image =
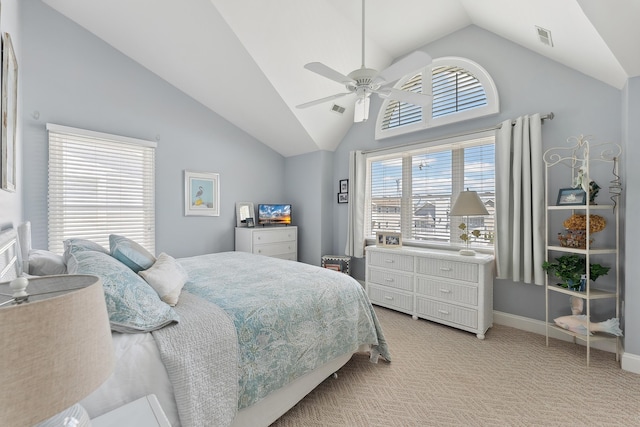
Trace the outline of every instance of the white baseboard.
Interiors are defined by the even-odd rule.
[[[533,319],[502,312],[494,311],[493,314],[494,323],[515,328],[542,335],[546,335],[546,327],[545,322]],[[621,369],[640,374],[640,356],[624,352],[622,348],[621,357]],[[601,350],[613,353],[616,351],[615,344],[613,341],[597,341],[591,347]],[[552,329],[549,336],[558,339],[570,342],[573,342],[572,337],[556,330]],[[584,345],[584,341],[576,340],[579,344]]]

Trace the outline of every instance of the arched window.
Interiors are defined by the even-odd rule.
[[[390,99],[384,101],[378,115],[376,130],[376,139],[380,139],[456,122],[489,115],[499,112],[499,100],[495,84],[487,72],[475,62],[463,58],[445,57],[435,59],[430,66],[414,74],[406,76],[398,81],[394,88],[415,92],[431,94],[431,104],[425,107],[401,102]],[[431,114],[424,114],[425,109]]]

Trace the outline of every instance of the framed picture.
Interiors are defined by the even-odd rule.
[[[397,232],[391,232],[384,231],[376,233],[377,246],[381,247],[385,247],[398,248],[402,246],[402,237],[401,233]]]
[[[206,173],[189,171],[185,170],[184,180],[185,186],[185,216],[219,216],[220,210],[219,173]]]
[[[17,83],[18,67],[10,35],[7,33],[2,33],[2,47],[1,112],[2,121],[1,140],[1,188],[10,191],[16,191],[16,138],[17,116]]]
[[[248,226],[246,220],[249,218],[253,219],[255,214],[254,210],[254,206],[252,202],[236,202],[236,213],[237,227],[241,227]]]
[[[339,181],[339,185],[340,193],[348,193],[348,179],[344,179]]]
[[[338,193],[337,195],[338,203],[348,203],[348,193]]]
[[[586,205],[586,192],[581,189],[573,188],[564,188],[559,190],[556,206],[578,205]]]
[[[250,217],[247,217],[245,221],[248,228],[252,228],[255,227],[254,218]]]

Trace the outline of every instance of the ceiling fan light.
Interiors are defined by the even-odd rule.
[[[370,99],[367,95],[363,97],[358,97],[355,102],[354,119],[354,123],[364,122],[367,121],[369,114],[369,107]]]

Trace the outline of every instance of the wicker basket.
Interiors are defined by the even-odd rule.
[[[571,230],[567,229],[563,235],[563,233],[558,233],[558,237],[560,244],[560,246],[565,247],[581,249],[586,249],[586,230]],[[590,246],[593,242],[593,236],[591,236],[589,240]]]

